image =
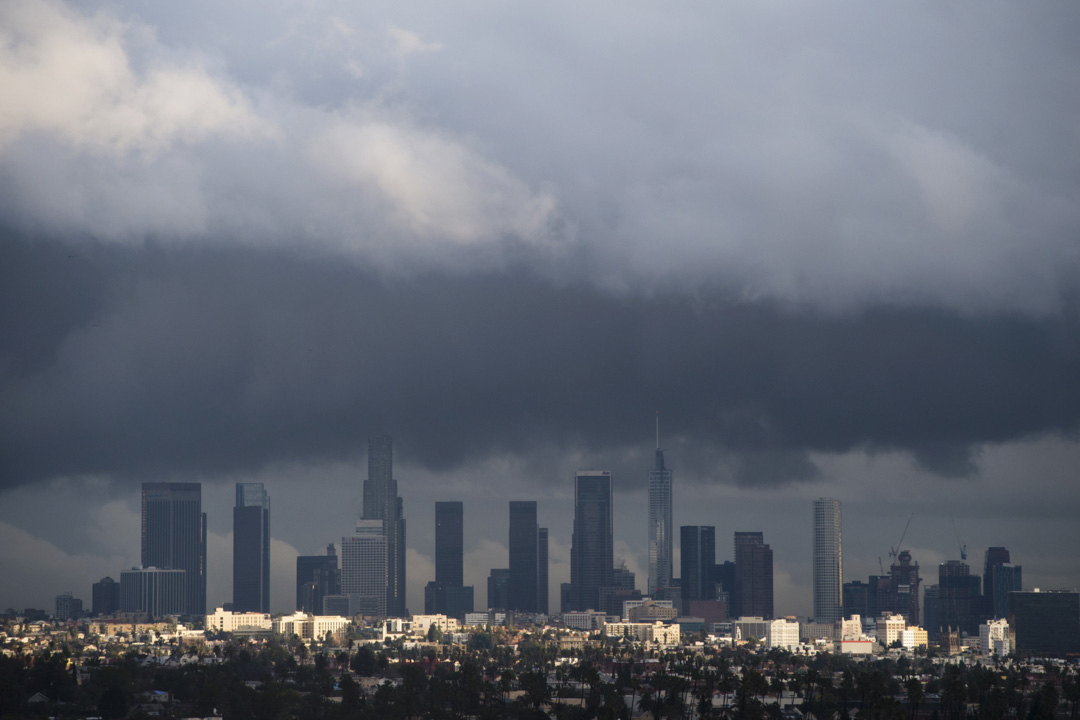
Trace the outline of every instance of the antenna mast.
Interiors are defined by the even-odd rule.
[[[656,414],[656,449],[658,450],[660,449],[659,436],[659,412],[657,409]]]

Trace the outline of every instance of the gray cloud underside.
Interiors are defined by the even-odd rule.
[[[927,469],[946,476],[972,472],[972,446],[1052,433],[1075,433],[1080,422],[1080,303],[1069,299],[1055,316],[965,316],[936,309],[878,306],[847,314],[818,313],[732,298],[724,289],[686,294],[616,295],[575,280],[560,285],[539,278],[526,251],[499,270],[464,276],[446,272],[388,275],[345,262],[279,251],[256,252],[214,248],[127,248],[31,241],[7,235],[0,247],[0,477],[8,487],[55,476],[103,474],[136,479],[252,470],[273,462],[356,457],[369,434],[393,433],[414,462],[442,471],[497,453],[531,455],[585,449],[599,464],[629,447],[648,448],[653,410],[664,413],[665,445],[678,445],[684,475],[747,483],[781,483],[813,476],[808,452],[857,449],[907,450]]]

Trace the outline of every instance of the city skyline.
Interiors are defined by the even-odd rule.
[[[391,2],[308,4],[269,0],[254,12],[229,5],[46,0],[0,4],[0,86],[7,100],[0,131],[0,431],[0,605],[42,605],[68,590],[86,600],[92,583],[140,564],[141,483],[201,483],[206,517],[206,603],[232,600],[234,484],[262,483],[275,502],[270,538],[270,608],[289,608],[296,558],[321,554],[373,513],[391,527],[393,601],[417,611],[434,570],[433,500],[464,502],[464,580],[482,604],[488,570],[508,566],[507,502],[534,500],[548,539],[550,607],[570,575],[574,472],[604,467],[618,480],[613,499],[613,555],[648,589],[650,473],[660,444],[675,479],[670,525],[716,527],[718,559],[727,558],[733,531],[762,532],[774,555],[775,612],[813,615],[810,502],[824,496],[844,502],[843,580],[889,575],[900,537],[928,588],[967,545],[972,573],[981,574],[987,548],[1007,547],[1028,588],[1079,585],[1080,427],[1080,150],[1073,120],[1080,115],[1080,5],[842,5],[505,5],[484,0],[447,14]],[[368,437],[393,436],[395,457],[376,511],[364,503]],[[662,444],[648,424],[661,411]]]

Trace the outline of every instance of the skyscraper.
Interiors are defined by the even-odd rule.
[[[715,526],[681,526],[680,531],[681,573],[681,582],[683,613],[687,612],[691,601],[715,599],[715,585],[713,581],[715,562]]]
[[[314,614],[334,614],[324,612],[323,600],[327,596],[341,595],[341,572],[338,566],[338,558],[335,546],[332,542],[327,547],[325,555],[298,556],[296,564],[296,610]]]
[[[549,535],[548,528],[541,527],[538,531],[538,554],[539,558],[538,577],[538,591],[537,612],[545,614],[549,614],[549,575],[548,542]]]
[[[435,502],[435,519],[436,523],[435,534],[435,582],[449,586],[463,586],[463,502]]]
[[[270,534],[269,525],[270,499],[262,483],[236,483],[236,502],[233,515],[234,524],[233,545],[233,610],[237,612],[257,612],[268,613],[270,609]]]
[[[537,503],[533,501],[509,501],[509,566],[510,576],[508,590],[508,609],[521,612],[532,613],[537,611],[539,576],[539,552],[538,541],[539,527],[537,521]]]
[[[92,585],[92,611],[94,615],[111,616],[119,610],[120,587],[118,583],[110,577],[105,577]]]
[[[1008,592],[1023,591],[1021,567],[1012,565],[1009,551],[1003,547],[991,547],[986,550],[983,583],[984,606],[986,610],[986,614],[993,618],[1005,618],[1008,611]]]
[[[813,505],[813,598],[814,618],[816,622],[834,622],[843,619],[842,590],[842,512],[840,501],[830,498],[817,498]]]
[[[460,619],[467,613],[473,611],[473,587],[463,587],[463,502],[435,502],[435,527],[435,565],[436,579],[425,586],[425,614],[443,614]]]
[[[354,536],[342,538],[341,569],[341,592],[348,598],[350,615],[361,614],[374,617],[386,617],[388,613],[387,601],[388,551],[384,524],[378,519],[358,521]]]
[[[404,616],[406,612],[405,581],[405,522],[403,516],[403,503],[397,492],[397,482],[393,477],[393,446],[391,436],[377,436],[369,440],[368,477],[363,486],[363,520],[380,520],[383,525],[387,557],[386,613],[392,616]]]
[[[177,612],[187,615],[204,615],[206,608],[206,516],[201,510],[201,483],[142,483],[141,542],[141,565],[146,568],[175,569],[183,570],[182,586],[182,602]]]
[[[773,556],[770,546],[764,543],[762,532],[738,532],[734,532],[734,542],[736,573],[736,616],[772,618],[774,613],[773,596]]]
[[[654,465],[649,471],[648,499],[649,503],[648,530],[649,563],[648,594],[654,596],[658,588],[669,588],[672,584],[673,563],[672,484],[672,470],[665,468],[664,455],[659,443],[658,414],[657,415],[657,442]]]
[[[599,608],[599,588],[613,585],[613,537],[612,476],[610,471],[577,471],[575,479],[575,508],[571,552],[571,609],[581,611]]]
[[[903,615],[909,626],[921,626],[920,619],[919,589],[921,581],[918,563],[913,563],[911,553],[905,549],[898,553],[896,561],[890,566],[890,592],[892,603],[891,612]]]

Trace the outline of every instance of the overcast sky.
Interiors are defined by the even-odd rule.
[[[296,555],[317,552],[350,532],[360,508],[368,436],[390,433],[408,528],[408,606],[417,613],[433,571],[434,501],[465,501],[466,577],[484,603],[488,570],[507,565],[508,500],[535,499],[551,538],[553,608],[568,573],[574,470],[614,471],[616,552],[646,585],[645,488],[659,410],[662,442],[675,478],[675,523],[716,525],[719,559],[732,559],[732,531],[762,530],[775,551],[778,614],[810,613],[811,499],[829,495],[844,502],[844,580],[875,575],[913,515],[905,542],[931,584],[939,563],[966,551],[976,573],[988,545],[1006,545],[1029,587],[1076,588],[1080,583],[1080,51],[1080,5],[984,3],[679,5],[604,2],[547,4],[251,1],[169,3],[0,1],[0,534],[0,607],[47,607],[64,590],[90,601],[90,583],[139,562],[139,483],[198,480],[210,525],[209,606],[230,600],[233,483],[263,481],[272,497],[272,610],[292,611]]]

